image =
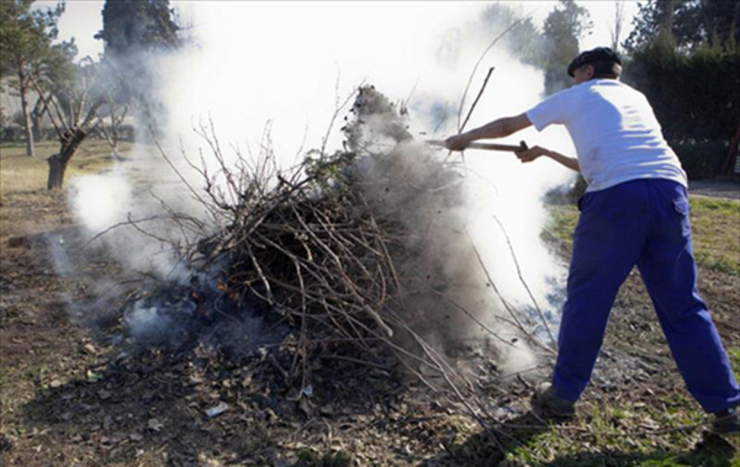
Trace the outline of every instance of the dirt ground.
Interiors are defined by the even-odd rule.
[[[116,268],[102,257],[86,261],[86,270],[71,275],[58,272],[50,259],[52,254],[78,254],[81,244],[61,194],[49,194],[38,187],[3,193],[0,244],[0,389],[1,393],[0,464],[24,466],[193,466],[500,465],[740,465],[735,445],[706,434],[706,420],[684,388],[638,274],[633,271],[620,293],[592,385],[586,394],[577,419],[560,426],[540,426],[529,416],[529,398],[538,379],[548,374],[546,369],[511,380],[504,393],[489,387],[491,407],[500,411],[502,445],[491,445],[475,422],[393,368],[361,366],[347,356],[331,355],[317,361],[312,397],[298,398],[293,387],[283,380],[281,354],[257,355],[234,359],[199,347],[172,355],[153,348],[133,355],[115,343],[109,334],[83,319],[69,303],[96,306],[95,278]],[[740,371],[740,277],[702,267],[699,284],[735,366]]]

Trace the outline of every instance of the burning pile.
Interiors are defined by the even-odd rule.
[[[342,130],[346,137],[343,150],[332,154],[314,150],[300,165],[286,171],[280,170],[269,148],[257,164],[240,156],[236,164],[227,164],[213,132],[202,132],[220,165],[216,171],[201,171],[206,183],[205,196],[198,197],[218,228],[187,246],[184,255],[193,270],[206,277],[222,297],[261,316],[289,325],[293,331],[283,344],[294,349],[291,367],[284,372],[291,381],[300,374],[305,382],[311,367],[307,362],[330,346],[342,348],[356,362],[381,365],[390,354],[424,382],[466,380],[450,363],[450,357],[475,350],[468,343],[472,340],[485,341],[485,352],[501,359],[513,349],[528,349],[522,341],[533,337],[531,318],[517,315],[499,294],[501,313],[491,308],[491,290],[498,293],[469,235],[465,236],[464,177],[454,164],[445,162],[427,148],[410,140],[404,113],[370,86],[359,88],[352,111],[354,115]],[[489,325],[497,318],[500,322],[494,331]],[[195,219],[176,219],[182,224]]]

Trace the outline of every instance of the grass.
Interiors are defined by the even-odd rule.
[[[730,362],[731,365],[735,374],[736,378],[740,382],[740,348],[734,347],[732,348],[728,348],[727,351]]]
[[[45,190],[48,173],[48,157],[57,152],[60,144],[50,141],[43,141],[36,144],[36,157],[25,156],[25,146],[0,144],[0,194],[4,196],[11,192]],[[110,153],[110,148],[105,141],[95,140],[85,140],[70,162],[65,175],[65,181],[79,175],[98,172],[110,166],[111,159],[107,157]],[[121,153],[129,149],[129,143],[122,143]]]
[[[696,258],[698,263],[713,270],[717,270],[740,277],[740,201],[701,197],[694,197],[690,199],[691,205],[691,217]]]
[[[690,217],[692,225],[695,257],[698,265],[712,270],[719,271],[735,276],[740,276],[740,207],[740,201],[736,200],[701,197],[690,197],[691,211]],[[550,217],[546,230],[553,236],[565,244],[568,249],[572,248],[572,235],[578,220],[579,212],[575,206],[567,206],[557,205],[550,208]]]
[[[680,432],[667,433],[657,436],[638,433],[649,431],[642,427],[646,420],[651,420],[658,429],[669,429],[705,421],[706,417],[694,408],[695,404],[687,398],[680,397],[668,401],[675,411],[661,411],[651,406],[635,406],[625,401],[618,408],[602,402],[586,411],[573,425],[568,425],[571,430],[563,430],[556,426],[532,438],[525,444],[510,451],[500,466],[505,467],[542,467],[546,466],[573,467],[607,466],[614,467],[682,467],[686,466],[723,467],[740,467],[740,458],[724,442],[714,438],[704,438],[697,432],[684,433]]]
[[[17,365],[8,365],[4,363],[0,363],[0,418],[8,422],[10,413],[18,412],[19,407],[30,399],[34,393],[34,389],[41,384],[43,378],[48,376],[50,371],[48,366],[42,363],[34,362],[23,363],[25,364]]]
[[[549,218],[545,228],[547,232],[566,245],[569,250],[572,248],[573,237],[573,233],[578,222],[579,212],[576,206],[570,205],[551,205],[549,208]]]
[[[31,231],[33,225],[39,224],[28,214],[32,212],[33,216],[58,215],[58,198],[64,194],[51,192],[46,189],[48,173],[48,157],[58,151],[58,143],[46,141],[36,143],[36,157],[25,156],[25,146],[4,144],[0,145],[0,217],[0,237],[4,238],[14,233]],[[69,163],[65,176],[65,184],[76,176],[100,172],[111,166],[110,149],[105,141],[90,139],[84,142]],[[130,145],[126,143],[121,147],[121,152],[128,150]]]

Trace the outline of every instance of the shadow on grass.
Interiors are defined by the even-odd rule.
[[[735,447],[723,438],[705,431],[701,440],[688,452],[657,450],[649,452],[627,452],[619,450],[609,450],[598,453],[583,452],[555,457],[549,461],[536,461],[524,455],[527,459],[519,458],[519,453],[540,449],[552,449],[547,441],[540,440],[539,436],[549,432],[558,422],[544,422],[541,417],[531,411],[504,424],[490,433],[495,433],[496,441],[483,432],[473,435],[463,444],[448,447],[445,453],[425,461],[420,465],[428,467],[453,465],[471,467],[488,467],[500,465],[510,467],[518,466],[539,467],[690,467],[696,466],[707,467],[738,467]]]
[[[701,441],[697,443],[691,451],[685,452],[658,450],[646,453],[634,453],[618,451],[609,451],[597,454],[589,453],[581,453],[571,456],[559,457],[549,462],[540,464],[544,466],[575,467],[599,466],[610,467],[687,467],[699,466],[704,467],[725,467],[738,466],[737,462],[733,461],[736,451],[730,443],[718,436],[705,432]]]

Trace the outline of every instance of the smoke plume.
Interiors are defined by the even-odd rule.
[[[391,213],[417,233],[407,247],[412,254],[402,266],[409,273],[423,278],[450,298],[447,303],[428,293],[413,298],[419,322],[425,322],[428,337],[443,344],[480,337],[481,324],[491,327],[506,308],[493,292],[482,262],[507,304],[534,310],[532,296],[554,324],[563,272],[540,238],[547,214],[542,199],[546,192],[571,180],[568,172],[548,160],[523,165],[511,154],[468,150],[464,155],[430,151],[420,141],[455,133],[489,67],[496,67],[467,128],[526,111],[543,97],[543,74],[497,47],[487,54],[475,76],[469,76],[474,65],[500,29],[487,30],[480,20],[481,6],[473,4],[298,3],[196,2],[181,4],[182,16],[193,16],[195,43],[176,55],[157,56],[157,88],[161,90],[166,126],[158,145],[139,143],[121,164],[108,174],[79,178],[71,183],[70,202],[79,223],[93,236],[114,225],[138,220],[140,228],[126,224],[95,240],[129,268],[154,273],[158,278],[185,284],[190,275],[172,248],[220,227],[197,200],[204,183],[202,172],[218,166],[208,142],[194,130],[214,130],[227,164],[237,164],[236,151],[255,155],[272,150],[282,167],[289,167],[313,148],[341,149],[344,135],[339,129],[349,107],[340,107],[361,83],[371,83],[404,111],[409,141],[400,144],[387,138],[387,116],[374,116],[363,127],[374,132],[374,152],[390,154],[366,162],[359,176],[378,209]],[[125,319],[130,330],[140,336],[172,326],[156,309],[140,303]],[[540,135],[531,129],[515,136],[514,145],[521,139],[567,153],[573,150],[564,130],[550,129]],[[203,220],[205,227],[199,233],[163,220],[172,211]],[[501,345],[513,369],[529,364],[525,347]],[[459,179],[442,179],[435,170],[446,157],[460,163]],[[432,183],[449,187],[427,197],[412,197],[415,187]],[[446,318],[457,307],[472,311],[480,324],[457,312]],[[504,326],[498,332],[513,341],[517,332]],[[473,83],[462,110],[459,103],[469,80]]]

